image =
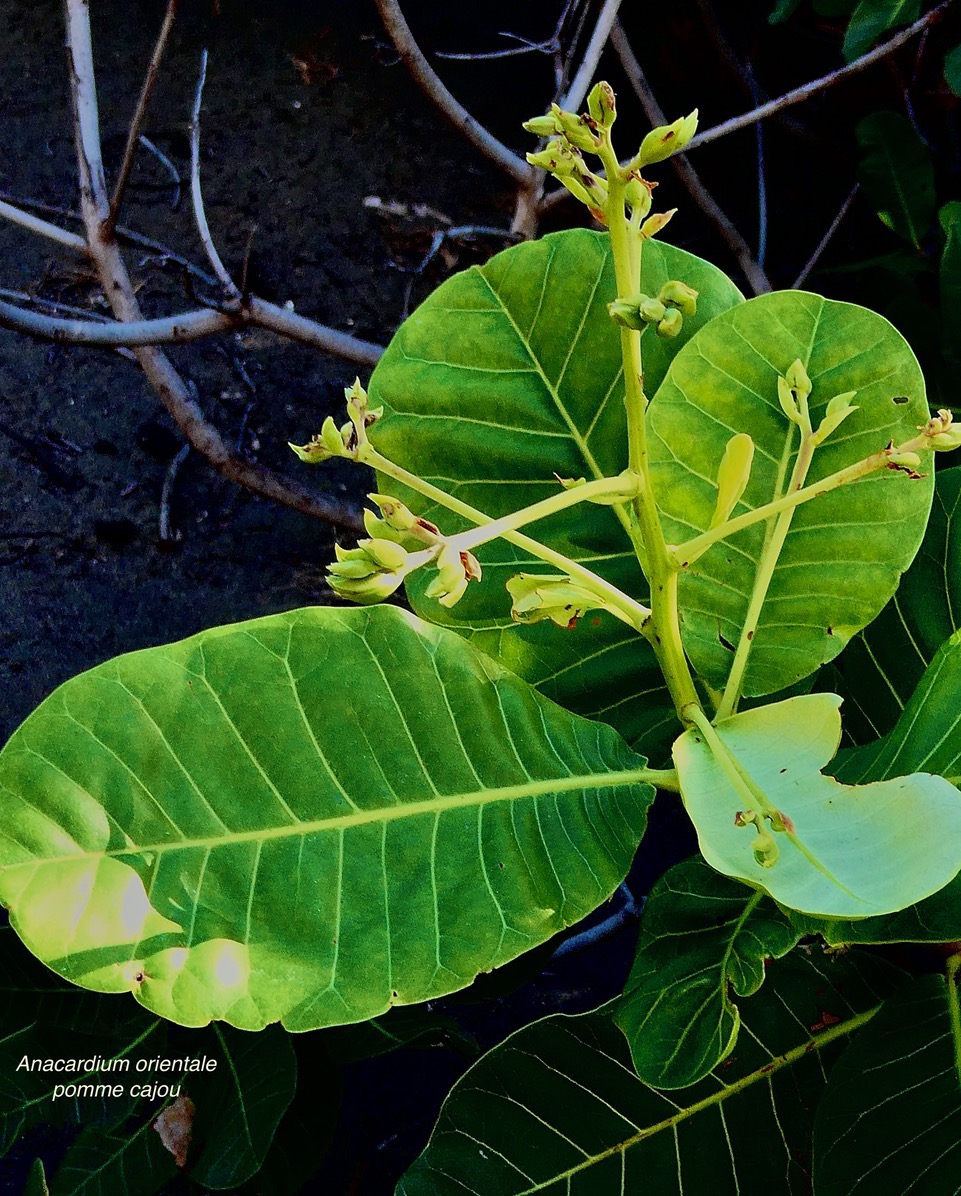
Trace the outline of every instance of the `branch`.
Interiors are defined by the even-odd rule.
[[[772,286],[765,272],[754,256],[748,243],[711,194],[684,154],[671,158],[673,167],[695,201],[714,225],[733,253],[755,295],[770,291]],[[620,22],[615,20],[611,33],[611,40],[623,68],[639,99],[647,117],[655,127],[667,124],[667,119],[653,93]]]
[[[123,159],[111,201],[107,224],[111,229],[115,226],[133,165],[137,147],[146,111],[157,81],[160,66],[181,0],[168,0],[167,8],[129,128]]]
[[[574,111],[581,106],[591,84],[604,48],[612,32],[612,28],[616,22],[621,0],[605,0],[590,41],[585,51],[584,57],[574,79],[558,103],[562,109]]]
[[[85,256],[89,255],[86,241],[82,238],[18,208],[0,199],[0,216],[32,232],[37,233]]]
[[[440,79],[415,41],[397,0],[376,0],[380,15],[398,53],[420,88],[442,113],[472,144],[500,167],[522,188],[530,187],[533,170],[526,162],[497,139],[473,117],[455,98]]]
[[[66,0],[67,48],[82,209],[91,256],[109,302],[118,321],[137,323],[143,319],[132,285],[116,241],[106,224],[110,209],[103,169],[88,0]],[[136,357],[147,378],[190,445],[200,452],[219,472],[260,495],[316,517],[354,529],[362,526],[357,511],[332,496],[312,494],[296,484],[231,452],[216,429],[207,422],[185,384],[166,356],[155,347],[138,347]]]
[[[243,297],[223,263],[212,238],[206,216],[200,180],[200,115],[208,61],[208,52],[205,48],[201,54],[201,64],[190,125],[191,169],[191,190],[195,220],[200,239],[211,267],[222,285],[227,302],[233,306],[239,305]]]
[[[820,258],[848,212],[859,190],[860,184],[856,183],[842,204],[838,212],[819,243],[797,277],[791,285],[791,289],[799,289],[807,279],[816,266]]]
[[[943,0],[935,8],[878,47],[839,69],[801,86],[746,113],[723,122],[696,135],[687,147],[688,151],[716,140],[730,133],[751,125],[811,97],[890,55],[941,18],[953,0]]]

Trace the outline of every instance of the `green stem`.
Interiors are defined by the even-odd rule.
[[[717,722],[735,713],[740,696],[744,675],[763,606],[773,579],[775,569],[793,519],[795,506],[790,506],[777,514],[772,533],[767,539],[758,562],[754,585],[729,676],[716,715]],[[814,447],[809,436],[802,431],[802,438],[788,490],[788,495],[796,495],[802,488],[813,457]]]
[[[651,485],[646,423],[647,398],[644,392],[640,331],[620,327],[620,337],[624,371],[626,412],[629,452],[629,469],[640,479],[632,510],[642,543],[635,545],[639,560],[647,575],[651,592],[651,619],[645,633],[652,644],[679,716],[686,707],[700,704],[681,641],[674,574]],[[618,298],[628,298],[638,292],[640,287],[641,257],[639,231],[633,228],[625,213],[626,178],[619,166],[607,134],[599,152],[608,176],[608,200],[605,212],[609,226]]]
[[[957,979],[958,972],[961,967],[961,954],[955,954],[948,958],[946,966],[947,993],[954,1051],[956,1073],[961,1081],[961,1006],[959,1006],[959,997]]]
[[[613,478],[603,478],[558,492],[541,501],[479,527],[450,538],[459,550],[469,550],[521,527],[583,502],[601,498],[619,498],[629,501],[637,492],[637,480],[632,478],[621,476]]]
[[[671,564],[674,569],[684,569],[696,560],[714,544],[752,525],[799,506],[840,487],[863,479],[887,467],[891,453],[904,452],[908,446],[901,446],[895,449],[882,450],[863,460],[836,472],[818,481],[728,521],[670,549]]]
[[[507,531],[500,534],[502,538],[570,576],[603,598],[606,603],[620,611],[628,623],[640,632],[645,627],[651,613],[649,609],[592,571],[569,558],[519,531]],[[380,453],[368,442],[358,454],[358,460],[401,483],[425,497],[479,526],[487,526],[496,522],[493,518],[394,463]]]

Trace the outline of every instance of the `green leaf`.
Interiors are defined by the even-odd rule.
[[[23,1196],[50,1196],[49,1189],[47,1185],[45,1171],[42,1160],[38,1159],[32,1164],[27,1183],[23,1191]]]
[[[885,32],[908,24],[918,18],[921,0],[860,0],[852,15],[844,38],[843,53],[846,62],[850,62],[868,52]]]
[[[674,752],[684,803],[696,827],[702,853],[711,867],[755,886],[792,910],[838,917],[861,917],[900,910],[945,886],[961,869],[961,800],[955,787],[940,777],[917,774],[852,788],[819,773],[835,754],[840,738],[839,697],[819,692],[753,709],[719,722],[715,734],[733,760],[731,767],[717,757],[699,729],[688,730],[675,744]],[[779,855],[769,867],[757,861],[752,848],[756,827],[738,824],[738,812],[753,808],[750,796],[731,782],[733,766],[789,824],[786,831],[772,835]]]
[[[777,384],[796,358],[802,361],[812,381],[811,414],[816,427],[833,396],[855,390],[857,410],[815,453],[807,482],[816,481],[885,447],[912,438],[928,416],[922,375],[910,347],[885,319],[865,309],[800,292],[766,293],[715,318],[678,354],[650,406],[652,480],[668,541],[679,545],[709,527],[715,504],[717,469],[732,433],[749,432],[756,445],[751,479],[734,516],[784,495],[800,438],[779,405]],[[879,475],[836,490],[796,509],[753,639],[743,689],[749,697],[780,691],[834,658],[852,636],[879,613],[920,545],[931,502],[933,478],[912,479],[886,470]],[[684,644],[698,672],[717,688],[724,684],[744,624],[768,529],[762,521],[715,545],[679,575]]]
[[[955,373],[961,368],[961,202],[954,201],[941,207],[940,220],[946,239],[940,262],[939,276],[941,309],[943,325],[942,329],[944,352]],[[952,406],[957,402],[953,390],[951,396]]]
[[[814,1183],[818,1196],[842,1196],[869,1191],[873,1196],[938,1195],[957,1189],[957,1173],[961,1147],[961,1084],[957,1065],[961,1055],[961,1038],[957,987],[940,976],[923,976],[905,985],[855,1038],[832,1071],[815,1125]]]
[[[172,1156],[164,1147],[153,1124],[160,1109],[155,1107],[147,1116],[142,1115],[135,1127],[117,1131],[109,1131],[92,1128],[84,1129],[70,1146],[63,1161],[49,1183],[50,1196],[129,1196],[153,1196],[178,1173]]]
[[[629,1040],[635,1069],[642,1080],[656,1088],[679,1088],[694,1083],[716,1067],[734,1048],[740,1026],[740,1007],[731,1000],[731,989],[741,998],[755,994],[763,982],[765,961],[785,955],[796,943],[801,934],[774,904],[756,892],[717,873],[695,858],[675,866],[655,885],[645,906],[636,959],[622,999],[618,1000],[615,1020]]]
[[[490,515],[499,517],[557,491],[557,475],[590,478],[620,474],[628,461],[619,334],[606,309],[616,292],[608,235],[574,230],[516,246],[442,284],[400,328],[370,380],[371,401],[388,409],[371,434],[382,454]],[[513,625],[505,583],[515,572],[530,571],[531,557],[500,540],[478,550],[485,577],[450,611],[423,596],[429,578],[413,574],[408,591],[418,614],[453,627],[561,705],[615,725],[630,741],[636,739],[671,706],[648,644],[611,615],[601,614],[562,634],[554,625]],[[640,598],[647,590],[633,550],[624,509],[586,504],[532,526],[531,534]],[[651,241],[645,245],[642,287],[652,295],[675,277],[699,290],[698,309],[675,342],[653,338],[645,347],[645,379],[652,394],[680,346],[709,319],[742,299],[731,281],[712,265],[669,245]],[[377,486],[402,496],[417,512],[453,532],[466,524],[380,477]]]
[[[0,894],[25,944],[55,971],[86,988],[131,993],[147,1008],[181,1024],[201,1025],[215,1018],[249,1030],[279,1019],[296,1031],[359,1020],[453,991],[572,924],[609,897],[626,873],[641,837],[652,792],[641,761],[610,728],[567,714],[458,638],[393,607],[350,611],[313,608],[214,630],[176,644],[117,658],[65,684],[28,719],[0,755],[0,806],[6,835],[0,846]]]
[[[626,1193],[655,1193],[659,1196],[732,1196],[736,1193],[774,1193],[795,1196],[810,1192],[809,1160],[814,1109],[842,1039],[866,1022],[895,981],[895,973],[881,961],[855,954],[831,960],[795,954],[773,965],[763,989],[744,1009],[745,1026],[735,1055],[698,1085],[665,1096],[643,1084],[633,1073],[627,1042],[604,1013],[576,1017],[554,1016],[522,1029],[479,1060],[452,1089],[427,1147],[398,1185],[398,1196],[522,1196],[539,1191],[547,1196],[620,1196]]]
[[[768,17],[769,23],[773,25],[782,23],[788,20],[791,15],[800,7],[802,0],[777,0],[775,7]]]
[[[859,176],[863,191],[885,225],[918,248],[932,222],[935,211],[935,187],[933,166],[927,148],[910,122],[898,112],[883,111],[870,114],[857,125],[857,136],[863,154]]]
[[[193,1130],[194,1146],[189,1154],[191,1179],[207,1188],[222,1190],[235,1187],[257,1172],[263,1163],[278,1126],[295,1095],[297,1084],[297,1063],[288,1034],[278,1026],[269,1026],[255,1035],[216,1025],[208,1034],[216,1043],[208,1053],[219,1061],[215,1071],[187,1075],[184,1082],[196,1109]],[[309,1077],[311,1086],[323,1085],[325,1078],[321,1073]]]
[[[376,1057],[404,1047],[445,1045],[450,1046],[470,1056],[476,1056],[479,1050],[472,1036],[460,1026],[456,1019],[432,1007],[425,1006],[396,1007],[381,1017],[362,1023],[330,1028],[323,1034],[323,1048],[330,1059],[338,1063],[347,1063]]]
[[[952,92],[957,96],[961,97],[961,43],[947,53],[944,60],[944,78]]]
[[[854,732],[856,740],[876,739],[893,728],[939,647],[961,626],[961,466],[936,471],[934,502],[922,546],[890,602],[875,621],[851,642],[839,662],[844,681],[846,729]]]

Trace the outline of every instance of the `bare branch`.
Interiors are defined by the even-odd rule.
[[[228,304],[239,305],[243,297],[223,263],[212,238],[206,216],[200,180],[200,115],[208,61],[208,52],[205,48],[201,54],[201,66],[195,97],[190,128],[191,163],[191,190],[195,220],[201,242],[214,273],[221,282]]]
[[[801,287],[811,273],[848,212],[859,190],[859,184],[856,183],[842,204],[838,212],[819,243],[798,276],[791,285],[791,289],[797,289]]]
[[[447,119],[478,149],[493,161],[521,187],[529,187],[533,170],[526,162],[497,139],[472,116],[455,98],[440,79],[424,55],[413,36],[397,0],[375,0],[384,24],[398,52],[417,84]]]
[[[173,527],[171,515],[171,506],[175,481],[180,469],[190,452],[190,444],[184,444],[171,460],[165,475],[161,496],[159,519],[159,534],[160,540],[166,543],[175,543],[180,540],[180,532]]]
[[[839,69],[801,86],[742,115],[728,120],[697,134],[688,145],[688,151],[716,140],[730,133],[749,126],[793,105],[807,100],[811,97],[890,55],[941,18],[953,0],[943,0],[940,4],[900,32],[868,53]]]
[[[152,153],[170,176],[174,190],[174,194],[171,206],[174,210],[179,206],[182,182],[178,169],[172,160],[152,141],[142,133],[138,139],[139,144]]]
[[[160,66],[181,0],[168,0],[167,8],[129,128],[123,159],[111,201],[107,225],[112,228],[116,223],[132,168],[146,111],[157,81]]]
[[[118,321],[137,323],[143,318],[117,243],[105,222],[110,209],[102,165],[97,101],[89,19],[88,0],[66,0],[67,49],[75,127],[82,210],[92,257],[106,295]],[[358,511],[332,496],[311,493],[294,482],[246,460],[231,451],[217,430],[206,420],[183,380],[163,353],[153,346],[136,349],[137,359],[146,376],[189,444],[204,456],[220,473],[253,491],[297,510],[355,530],[362,526]]]
[[[609,38],[620,8],[621,0],[605,0],[593,33],[575,77],[558,103],[564,110],[577,110],[582,104],[591,84],[604,48]]]
[[[0,199],[0,216],[32,232],[36,233],[85,256],[89,255],[86,241],[82,238],[18,208]]]
[[[735,256],[754,294],[770,291],[772,286],[765,272],[755,258],[746,240],[714,198],[684,154],[671,158],[673,167],[695,201],[715,226]],[[619,21],[615,21],[611,31],[611,41],[620,59],[621,64],[638,97],[647,117],[654,126],[667,124],[667,119],[652,91],[638,60]]]

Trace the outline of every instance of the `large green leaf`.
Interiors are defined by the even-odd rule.
[[[918,248],[934,217],[935,205],[935,185],[933,165],[927,149],[916,130],[904,116],[892,111],[874,112],[857,125],[857,135],[862,151],[859,179],[865,195],[876,211],[883,224]]]
[[[89,1127],[83,1130],[71,1145],[58,1169],[49,1181],[50,1196],[146,1196],[153,1196],[177,1175],[177,1168],[172,1155],[163,1145],[154,1125],[160,1107],[156,1106],[149,1112],[141,1111],[137,1122],[120,1130],[111,1131]]]
[[[492,516],[504,515],[557,491],[555,475],[590,478],[621,473],[628,461],[619,335],[606,310],[615,293],[609,236],[575,229],[515,247],[441,285],[400,328],[370,380],[371,401],[388,409],[372,433],[377,448],[388,457]],[[655,708],[670,706],[648,644],[612,616],[602,614],[563,634],[552,625],[513,625],[504,585],[511,575],[530,566],[530,558],[510,545],[496,541],[479,550],[485,580],[449,612],[423,595],[428,580],[415,573],[408,590],[417,613],[454,628],[567,708],[613,723],[631,741],[644,732]],[[641,598],[646,591],[622,509],[586,504],[531,527],[531,534]],[[741,301],[735,286],[717,268],[672,246],[651,241],[644,246],[642,287],[654,295],[667,280],[679,278],[699,291],[698,316],[688,319],[677,342],[645,338],[644,367],[648,391],[653,394],[677,348],[712,317]],[[417,511],[451,531],[465,524],[381,478],[377,484],[405,497]]]
[[[878,961],[853,955],[832,960],[794,955],[773,965],[763,990],[745,1006],[745,1023],[736,1054],[697,1086],[664,1095],[642,1083],[633,1072],[627,1042],[604,1013],[577,1017],[553,1016],[519,1031],[480,1060],[452,1089],[426,1150],[400,1182],[397,1196],[530,1196],[620,1196],[649,1193],[659,1196],[800,1196],[810,1192],[810,1141],[814,1110],[841,1039],[865,1021],[895,981],[892,971]]]
[[[643,831],[653,789],[643,783],[642,762],[610,728],[569,715],[460,639],[393,607],[368,610],[307,609],[206,632],[175,645],[123,656],[65,684],[28,719],[0,755],[0,894],[27,946],[58,973],[87,988],[132,993],[147,1008],[182,1024],[201,1025],[216,1017],[248,1030],[281,1018],[290,1030],[354,1021],[455,990],[578,920],[608,897],[625,875]]]
[[[855,1193],[880,1196],[941,1196],[958,1191],[961,1162],[961,1020],[955,983],[940,976],[924,976],[905,985],[852,1042],[833,1070],[815,1124],[814,1180],[817,1196],[851,1196]]]
[[[917,435],[917,426],[928,418],[922,374],[908,344],[885,319],[864,309],[801,292],[764,294],[717,317],[680,351],[651,404],[653,486],[670,541],[679,544],[708,528],[715,508],[717,471],[728,439],[736,432],[748,432],[757,444],[751,477],[736,514],[755,509],[785,493],[800,438],[779,405],[777,381],[797,358],[803,362],[812,382],[811,417],[816,427],[832,396],[855,390],[857,409],[816,453],[807,479],[811,483],[884,448],[892,438],[897,444]],[[780,691],[835,657],[851,637],[879,613],[919,547],[931,502],[933,478],[910,480],[903,474],[886,471],[798,507],[766,597],[748,661],[743,691],[751,697]],[[715,545],[680,575],[679,590],[685,645],[697,670],[717,687],[725,681],[743,627],[768,529],[760,522]]]
[[[893,728],[939,647],[961,626],[961,466],[937,471],[934,502],[922,546],[890,602],[875,621],[851,641],[840,661],[847,717],[844,724],[857,740],[876,739]]]
[[[698,729],[690,729],[675,743],[674,752],[684,803],[697,829],[700,848],[707,862],[720,871],[753,885],[792,909],[822,915],[853,918],[897,911],[941,889],[961,870],[961,794],[941,777],[919,773],[857,786],[844,785],[820,772],[833,758],[841,736],[838,695],[818,692],[759,707],[719,722],[715,730],[722,747],[717,753]],[[765,863],[754,857],[756,826],[743,824],[741,812],[755,809],[744,790],[753,784],[788,827],[773,836],[778,858]],[[737,787],[731,777],[738,769],[746,782]]]
[[[891,29],[905,25],[917,19],[920,9],[920,0],[860,0],[852,15],[844,37],[843,50],[845,60],[850,62],[868,52],[883,33]]]
[[[878,743],[840,754],[836,775],[844,781],[884,781],[906,771],[924,770],[950,778],[955,785],[961,780],[961,632],[955,634],[938,652],[894,729]],[[820,932],[831,943],[945,942],[961,939],[961,876],[956,876],[949,884],[926,899],[892,915],[851,921],[800,921],[804,930]],[[950,824],[937,822],[934,829],[961,850]],[[890,867],[900,868],[897,857]],[[955,801],[961,806],[961,793]]]
[[[740,1026],[740,1007],[731,1000],[731,989],[741,997],[752,996],[763,983],[766,960],[782,956],[794,946],[800,935],[783,912],[761,894],[722,876],[695,857],[674,867],[655,885],[645,906],[637,954],[623,997],[618,1002],[615,1020],[628,1038],[637,1075],[655,1088],[676,1088],[690,1085],[711,1071],[734,1048]]]

